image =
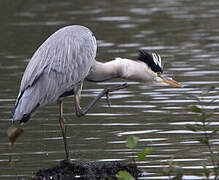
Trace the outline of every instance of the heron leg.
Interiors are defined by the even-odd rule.
[[[66,160],[70,160],[69,153],[68,144],[67,146],[66,131],[65,120],[63,114],[63,102],[62,100],[58,100],[59,108],[59,119],[60,125],[62,132],[63,139],[65,150],[66,156]]]
[[[80,105],[80,101],[79,97],[80,95],[80,91],[78,94],[78,91],[75,91],[75,97],[74,95],[75,101],[75,108],[76,114],[79,118],[80,117],[84,115],[96,104],[99,99],[105,95],[106,95],[108,103],[109,103],[109,93],[114,91],[126,88],[128,86],[126,82],[125,84],[120,85],[107,88],[103,89],[88,105],[84,108],[81,108]]]

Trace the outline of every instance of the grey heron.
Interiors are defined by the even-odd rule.
[[[163,70],[161,64],[161,56],[154,53],[148,53],[141,50],[138,60],[119,58],[105,63],[99,62],[95,60],[97,47],[96,40],[92,32],[88,28],[78,25],[73,25],[61,28],[49,37],[38,49],[34,54],[28,64],[22,78],[19,93],[12,114],[12,122],[19,121],[23,123],[27,122],[39,106],[49,103],[57,101],[59,105],[59,118],[65,149],[66,159],[69,159],[69,151],[67,147],[65,121],[63,115],[63,97],[67,96],[74,95],[75,107],[76,115],[80,117],[86,114],[91,107],[103,96],[112,91],[121,89],[126,87],[126,84],[104,89],[99,95],[84,108],[80,108],[80,96],[84,80],[96,82],[104,81],[114,78],[121,78],[145,83],[161,85],[169,85],[179,87],[182,85],[162,74]]]

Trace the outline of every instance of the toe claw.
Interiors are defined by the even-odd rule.
[[[111,107],[111,100],[110,102],[109,92],[106,92],[106,98],[108,106]]]

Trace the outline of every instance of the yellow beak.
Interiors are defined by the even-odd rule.
[[[162,78],[163,83],[167,84],[174,87],[183,87],[181,84],[170,78],[164,75],[160,75],[161,80]]]

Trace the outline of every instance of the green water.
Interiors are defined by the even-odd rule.
[[[191,172],[200,172],[202,164],[206,159],[207,149],[199,144],[196,138],[201,136],[201,133],[194,133],[185,128],[185,124],[191,124],[195,122],[195,115],[190,112],[188,107],[196,101],[186,98],[190,95],[199,95],[202,88],[213,85],[217,87],[215,92],[206,97],[206,101],[215,98],[219,98],[218,78],[219,74],[219,26],[218,22],[219,12],[219,2],[215,0],[208,1],[194,0],[162,0],[146,1],[142,0],[92,1],[72,1],[68,0],[61,2],[57,0],[50,1],[18,0],[1,2],[0,11],[0,121],[0,179],[11,180],[17,177],[21,179],[29,179],[39,168],[53,166],[60,160],[64,158],[64,149],[58,119],[57,105],[55,103],[40,108],[37,114],[22,128],[26,131],[17,141],[13,150],[14,165],[16,171],[11,168],[8,163],[8,140],[6,131],[11,122],[9,116],[19,90],[20,80],[27,63],[34,52],[47,37],[61,27],[72,24],[79,24],[89,27],[94,33],[98,41],[98,47],[97,60],[105,61],[120,57],[135,59],[139,48],[159,53],[162,57],[166,73],[178,81],[184,82],[185,88],[155,87],[150,87],[145,84],[130,82],[129,88],[111,94],[112,107],[108,108],[106,101],[102,100],[91,110],[87,116],[80,118],[75,117],[73,100],[72,96],[65,99],[64,107],[65,116],[68,126],[68,140],[71,151],[71,157],[73,161],[110,161],[114,160],[131,162],[131,151],[125,147],[125,139],[130,135],[140,136],[140,143],[137,151],[142,149],[146,146],[154,148],[152,152],[144,161],[140,163],[140,167],[146,172],[142,179],[168,179],[161,174],[161,169],[166,165],[166,161],[173,160],[184,168],[187,179],[200,179]],[[82,106],[85,106],[102,88],[124,81],[114,80],[98,84],[85,82],[82,94]],[[217,130],[219,124],[218,111],[212,127]],[[217,101],[208,108],[219,108],[219,101]],[[213,144],[218,146],[219,140],[215,137]]]

